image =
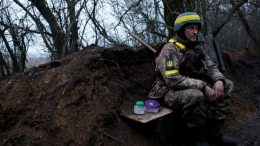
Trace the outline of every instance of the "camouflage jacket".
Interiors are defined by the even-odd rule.
[[[190,75],[185,72],[186,68],[185,67],[187,63],[187,58],[181,49],[173,43],[168,43],[163,46],[163,47],[161,51],[155,60],[155,64],[156,66],[155,71],[161,74],[164,78],[165,82],[161,81],[162,80],[157,79],[157,82],[153,88],[150,92],[148,97],[153,98],[151,99],[159,98],[163,97],[169,88],[178,90],[181,89],[194,89],[203,90],[207,84],[207,82],[212,81],[210,82],[214,83],[218,80],[223,80],[225,84],[225,78],[221,72],[218,69],[216,65],[209,57],[205,51],[203,49],[202,52],[203,52],[205,61],[204,62],[207,69],[207,71],[204,76],[206,77],[204,78],[191,78]],[[196,51],[194,50],[196,49],[190,49],[186,47],[187,51],[192,52]],[[170,55],[171,59],[171,61],[167,61]]]

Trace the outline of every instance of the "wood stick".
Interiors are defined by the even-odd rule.
[[[128,33],[136,39],[150,50],[154,53],[156,53],[156,50],[154,49],[142,40],[137,36],[131,32],[129,31]]]
[[[109,137],[119,141],[123,143],[125,143],[125,142],[121,140],[110,135],[104,132],[103,133]]]
[[[178,16],[181,14],[174,11],[173,14],[177,15]]]

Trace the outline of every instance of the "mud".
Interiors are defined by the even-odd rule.
[[[29,69],[23,73],[17,74],[5,80],[0,82],[0,145],[86,145],[90,146],[115,145],[175,145],[173,140],[165,144],[157,140],[148,131],[141,131],[119,116],[122,108],[132,108],[136,100],[146,100],[153,83],[154,78],[153,73],[153,54],[146,48],[141,46],[136,48],[104,48],[92,45],[61,60],[52,61],[48,63]],[[259,132],[260,128],[259,123],[259,115],[260,99],[259,95],[260,63],[259,65],[260,53],[235,52],[222,54],[227,65],[227,72],[223,75],[235,82],[235,89],[233,99],[223,129],[224,133],[233,137],[237,140],[239,145],[258,145],[260,142]],[[151,44],[155,48],[161,44]]]

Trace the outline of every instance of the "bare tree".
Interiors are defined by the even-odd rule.
[[[241,21],[246,30],[246,31],[255,43],[260,50],[260,43],[259,38],[260,40],[259,36],[260,35],[258,35],[252,31],[249,25],[247,20],[240,9],[237,9],[237,13],[240,18]],[[235,6],[235,2],[233,1],[231,1],[231,3],[234,7]]]
[[[32,32],[28,31],[25,31],[25,29],[21,29],[19,25],[13,24],[14,21],[16,21],[25,28],[29,26],[25,23],[27,23],[25,19],[20,19],[18,22],[16,18],[12,18],[10,12],[12,9],[10,8],[9,10],[8,5],[10,6],[12,4],[3,4],[2,7],[0,21],[0,39],[2,42],[2,46],[0,52],[0,64],[1,74],[2,78],[5,78],[15,73],[23,72],[26,67],[25,66],[26,57],[27,53],[27,49],[31,40],[31,39],[32,38],[27,36]]]
[[[249,0],[240,0],[239,2],[234,5],[222,19],[218,26],[213,30],[212,35],[215,37],[221,29],[231,18],[233,13],[241,6],[246,2]]]
[[[71,53],[75,52],[79,50],[78,45],[78,18],[82,10],[86,3],[86,0],[82,1],[78,0],[66,0],[67,7],[65,7],[64,2],[61,1],[59,4],[60,7],[56,8],[55,4],[57,4],[56,2],[52,1],[52,7],[50,7],[46,1],[38,0],[28,0],[33,5],[32,9],[35,7],[38,11],[40,14],[40,16],[37,16],[37,14],[33,14],[29,9],[31,7],[26,7],[17,0],[13,1],[20,6],[34,21],[37,27],[41,32],[41,36],[42,36],[47,48],[51,52],[54,59],[59,59]],[[81,2],[81,4],[80,8],[76,14],[75,8],[77,3],[78,3]],[[45,35],[46,32],[48,32],[48,28],[50,29],[50,33],[52,40],[49,40],[48,36]],[[45,26],[40,20],[42,16],[44,19],[48,24],[48,26]],[[67,13],[63,10],[66,9],[69,11]],[[68,19],[71,21],[66,21]]]

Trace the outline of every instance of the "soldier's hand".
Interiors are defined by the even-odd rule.
[[[206,97],[210,100],[208,101],[216,101],[217,100],[217,96],[215,91],[209,87],[207,85],[205,89],[205,93]]]
[[[216,93],[217,97],[217,100],[222,98],[224,93],[224,89],[223,82],[219,80],[217,81],[216,81],[213,87],[213,89]]]

